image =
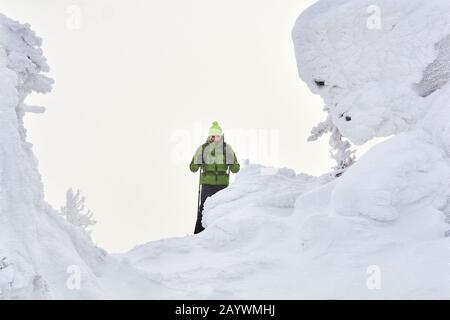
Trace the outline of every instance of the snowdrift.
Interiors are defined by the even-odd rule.
[[[139,246],[122,256],[123,261],[160,280],[171,291],[161,297],[184,299],[394,299],[447,298],[450,293],[448,265],[449,240],[443,236],[448,226],[444,221],[442,212],[419,205],[411,209],[394,222],[380,222],[362,215],[349,217],[337,214],[333,209],[332,196],[340,182],[331,175],[313,177],[295,173],[288,169],[281,169],[275,174],[266,175],[274,168],[267,168],[257,165],[251,165],[243,168],[232,185],[206,201],[204,223],[206,227],[205,231],[195,236],[165,239]]]

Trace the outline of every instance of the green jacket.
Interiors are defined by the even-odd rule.
[[[202,168],[200,180],[200,184],[205,185],[229,185],[229,175],[228,168],[232,173],[236,173],[240,170],[240,166],[232,147],[221,140],[215,143],[207,142],[198,148],[190,164],[190,171],[195,172]]]

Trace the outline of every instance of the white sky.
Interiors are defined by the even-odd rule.
[[[26,115],[26,124],[43,179],[47,201],[58,210],[64,202],[66,190],[70,187],[79,188],[87,199],[86,206],[93,211],[98,223],[93,229],[93,237],[97,244],[111,252],[125,251],[136,245],[161,238],[191,234],[195,225],[198,175],[189,172],[188,165],[197,146],[204,142],[209,124],[217,119],[224,128],[227,140],[234,148],[239,159],[248,158],[253,162],[293,168],[298,172],[317,174],[326,172],[333,164],[328,155],[327,138],[314,143],[306,143],[310,128],[325,118],[320,98],[312,95],[298,77],[290,32],[297,17],[314,0],[189,0],[96,0],[76,1],[54,0],[0,0],[1,12],[21,22],[28,22],[44,41],[44,50],[52,70],[50,74],[56,81],[53,92],[45,96],[33,96],[28,102],[45,105],[48,111],[42,115]],[[71,8],[80,8],[80,20]]]

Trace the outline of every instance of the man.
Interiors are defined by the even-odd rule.
[[[195,227],[194,234],[199,233],[204,230],[202,223],[202,215],[204,203],[206,199],[221,190],[226,188],[229,184],[229,172],[236,173],[241,169],[233,149],[229,145],[225,143],[222,129],[215,120],[209,130],[207,142],[198,148],[190,164],[190,170],[195,173],[201,168],[199,187],[199,193],[200,205],[198,206],[197,219]]]

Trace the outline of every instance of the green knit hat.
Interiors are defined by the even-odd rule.
[[[223,134],[222,128],[219,125],[217,121],[214,121],[212,124],[212,125],[209,130],[209,136],[218,135],[218,136],[222,136]]]

